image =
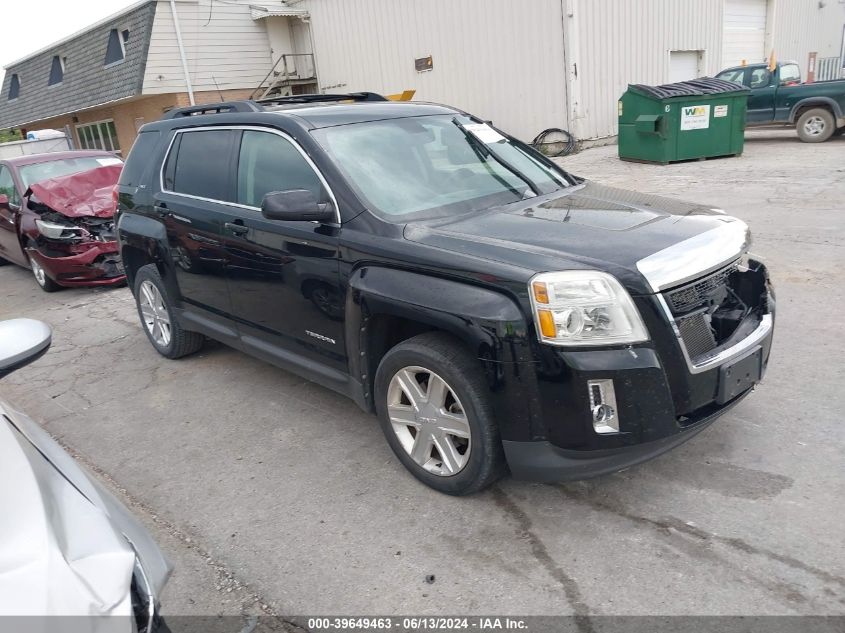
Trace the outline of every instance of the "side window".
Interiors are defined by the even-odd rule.
[[[15,204],[19,204],[18,194],[10,170],[4,166],[0,166],[0,194],[6,195],[10,203]]]
[[[243,132],[237,174],[237,202],[249,206],[259,207],[264,195],[269,192],[296,189],[306,189],[312,191],[319,202],[326,202],[329,198],[317,174],[298,149],[288,140],[274,133],[248,130]]]
[[[795,64],[786,64],[780,67],[780,78],[781,84],[791,85],[801,83],[801,75],[799,67]]]
[[[152,163],[154,151],[160,139],[161,133],[157,131],[141,132],[137,137],[133,145],[121,172],[120,180],[120,184],[130,186],[137,186],[142,184],[142,178],[148,166]]]
[[[750,82],[750,88],[754,89],[757,88],[767,87],[770,82],[771,74],[767,68],[756,68],[751,71]]]
[[[742,68],[740,69],[735,69],[726,71],[721,73],[717,75],[717,79],[737,83],[742,85],[744,82],[744,78],[746,69]]]
[[[234,130],[202,130],[182,132],[177,137],[178,142],[173,144],[165,169],[165,189],[179,193],[223,201],[232,201],[230,171],[231,159],[238,132]]]

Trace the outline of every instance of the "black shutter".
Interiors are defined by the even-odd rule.
[[[124,59],[124,54],[117,29],[112,29],[109,34],[109,37],[104,65],[109,65],[120,61]]]
[[[57,84],[62,83],[64,70],[63,70],[61,61],[59,56],[53,56],[52,62],[48,85],[53,85]]]
[[[20,84],[19,79],[17,74],[13,74],[11,78],[8,99],[11,100],[15,99],[19,96],[20,88]]]

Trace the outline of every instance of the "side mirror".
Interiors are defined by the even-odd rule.
[[[312,191],[301,189],[294,189],[285,191],[269,192],[262,198],[261,209],[263,217],[272,220],[297,221],[316,221],[320,222],[333,220],[336,216],[330,204],[319,204]]]
[[[0,321],[0,379],[18,369],[35,361],[47,351],[51,344],[52,329],[45,323],[33,319],[20,318]]]
[[[0,208],[9,208],[9,197],[5,194],[0,194]]]

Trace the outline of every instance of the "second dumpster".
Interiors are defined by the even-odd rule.
[[[659,86],[631,85],[618,102],[619,135],[618,140],[619,157],[624,160],[661,163],[741,154],[743,150],[748,88],[732,82],[705,77],[698,79]]]

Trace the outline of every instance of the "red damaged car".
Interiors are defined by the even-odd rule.
[[[51,292],[65,286],[91,286],[120,284],[126,281],[115,238],[113,190],[122,169],[122,161],[111,153],[100,151],[71,151],[18,157],[0,161],[0,264],[8,261],[32,269],[36,281],[43,290]]]

